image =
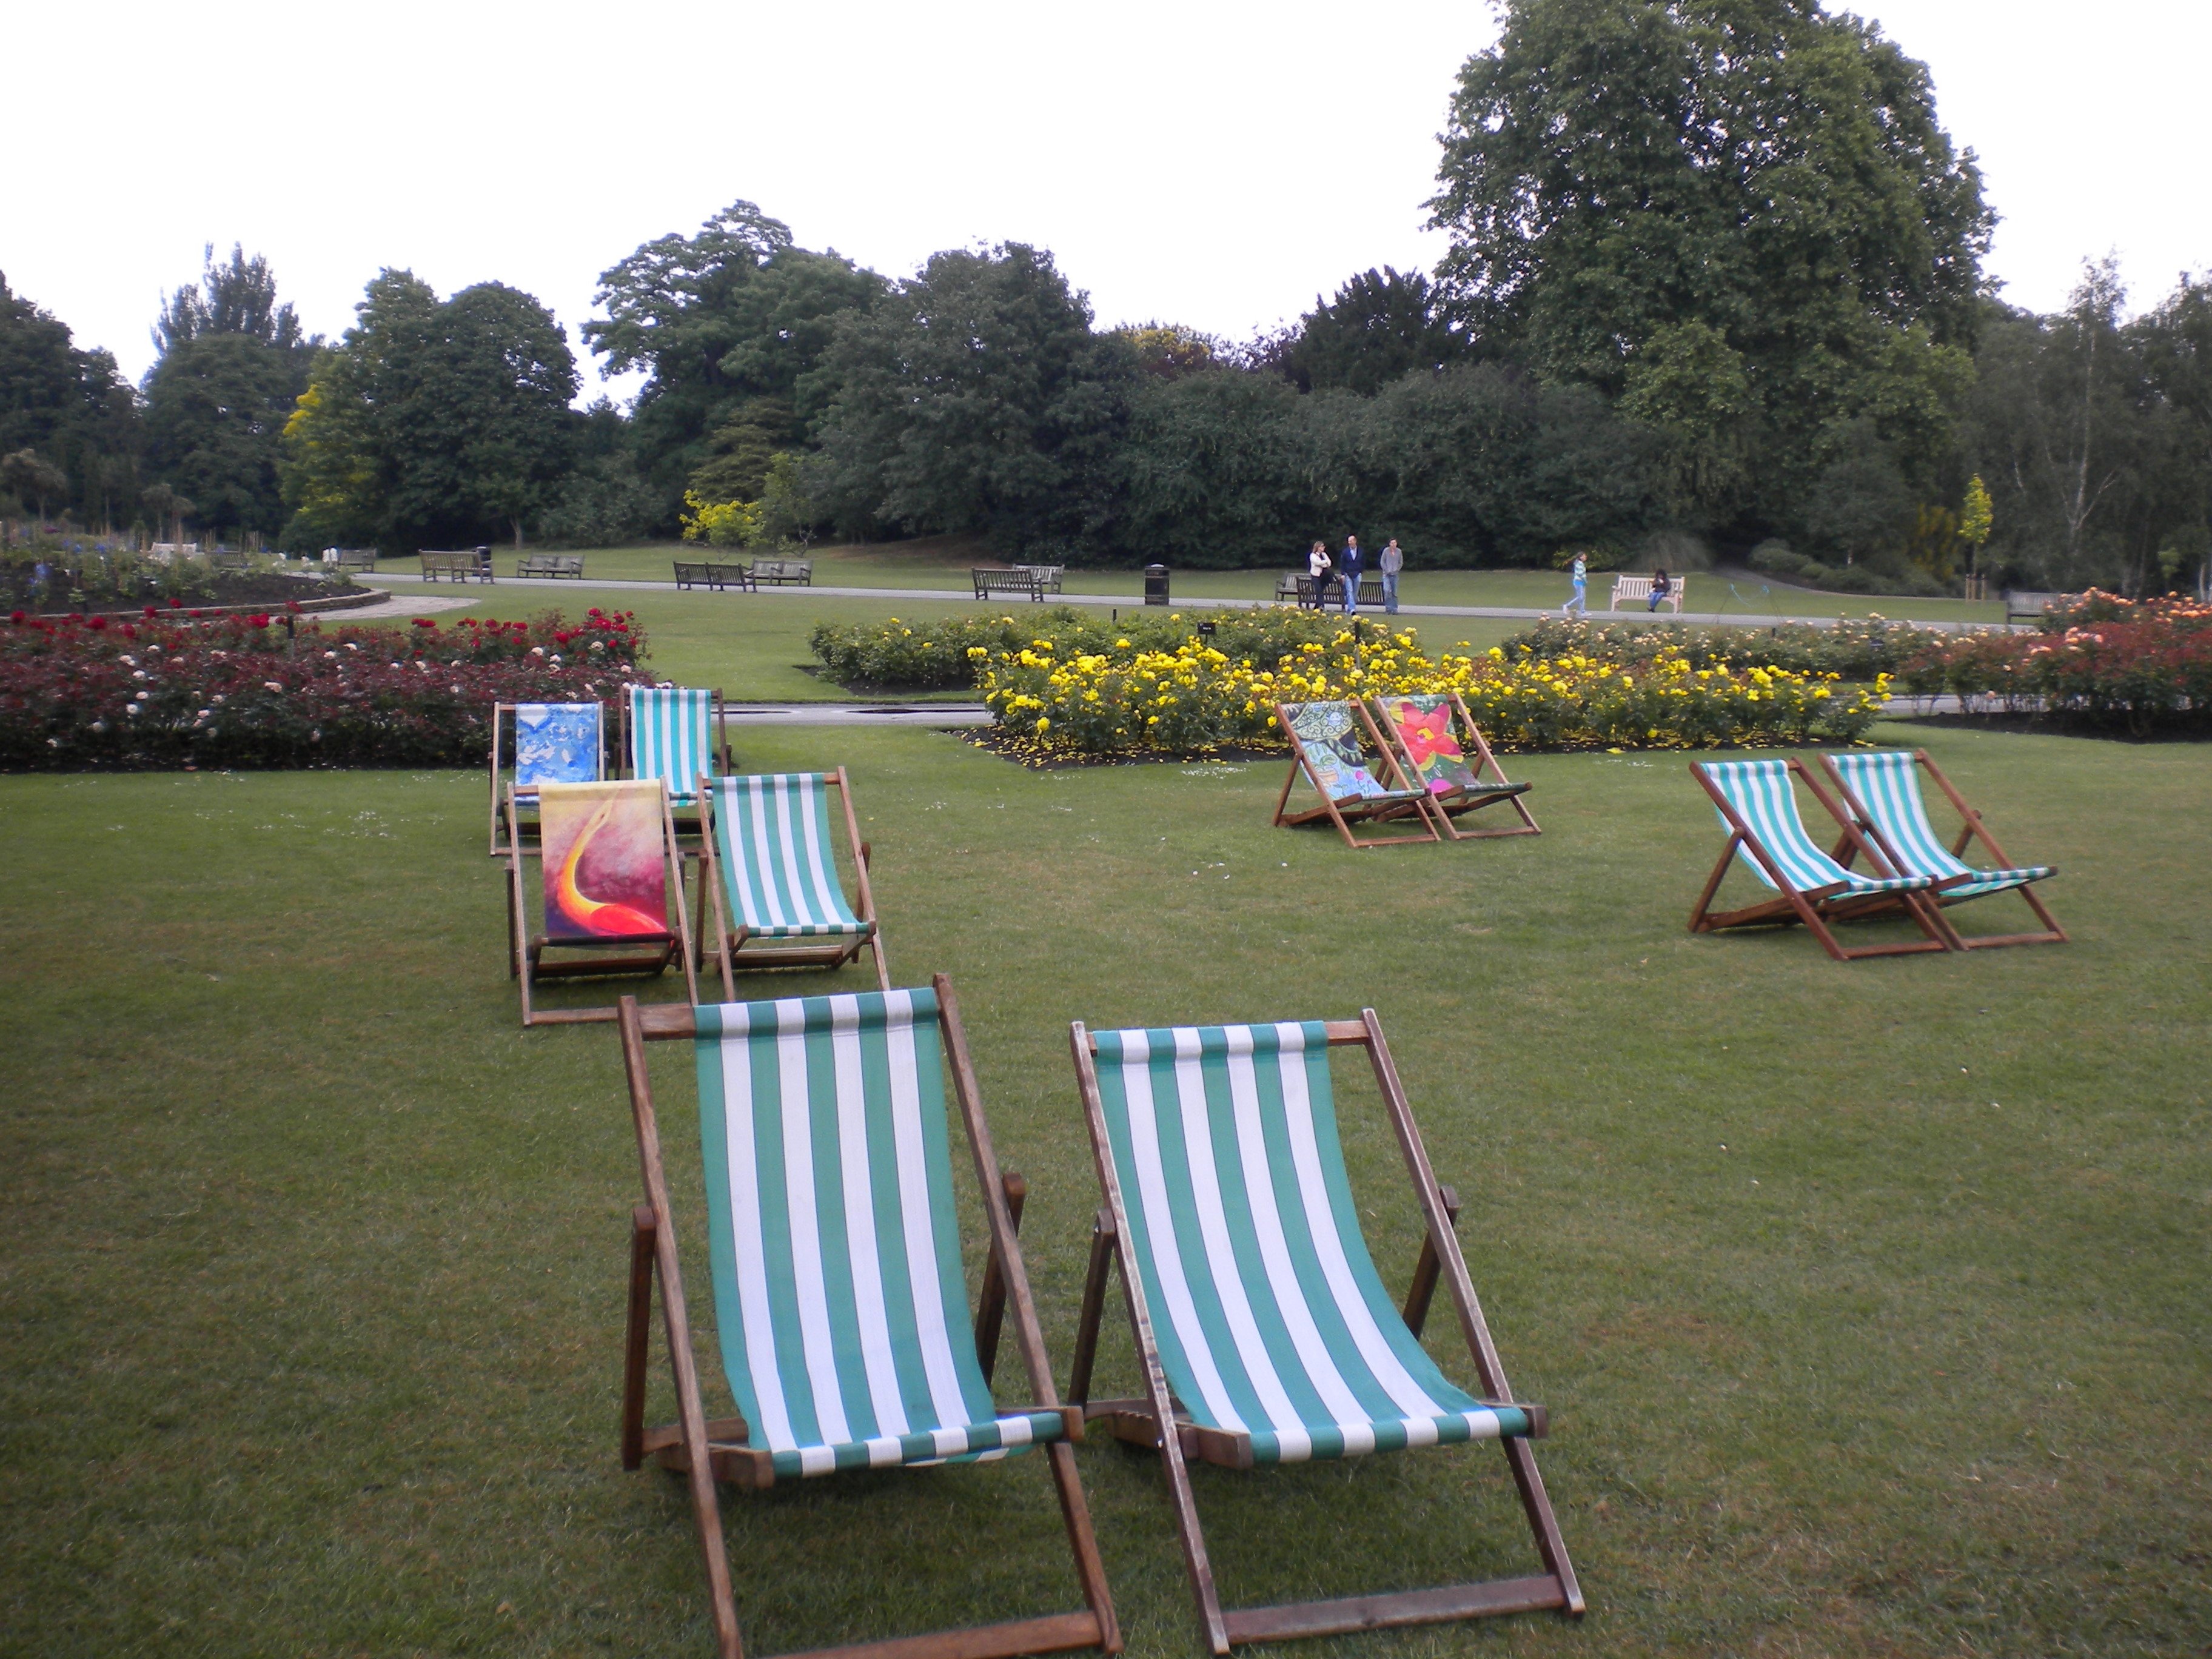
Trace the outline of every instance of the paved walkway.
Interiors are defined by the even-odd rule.
[[[688,591],[703,599],[744,600],[821,597],[884,599],[903,602],[978,603],[961,590],[814,586],[766,587],[753,593],[695,588]],[[1833,627],[1840,619],[1830,617],[1799,617],[1730,611],[1681,614],[1592,611],[1592,620],[1678,623],[1685,626],[1724,623],[1768,628],[1793,623],[1820,627]],[[1559,612],[1538,608],[1434,605],[1401,605],[1401,616],[1534,621]],[[506,578],[493,585],[497,588],[561,589],[579,587],[668,592],[678,592],[672,581],[605,579],[579,583],[571,579]],[[1177,611],[1259,609],[1273,605],[1273,600],[1193,596],[1174,600]],[[1144,608],[1141,594],[1066,594],[1055,596],[1054,602],[1097,607]],[[2002,624],[1952,622],[1920,622],[1915,626],[1945,630],[1995,629]],[[374,582],[422,584],[422,577],[393,573],[378,573]],[[469,584],[470,604],[482,604],[489,598],[483,584]],[[1385,614],[1370,609],[1358,614],[1373,620]]]

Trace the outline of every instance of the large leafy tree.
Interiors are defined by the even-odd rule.
[[[77,349],[65,324],[10,290],[0,274],[0,454],[30,453],[64,478],[58,488],[45,473],[40,493],[11,489],[26,507],[70,507],[104,525],[131,518],[138,496],[137,458],[142,438],[137,405],[111,353]],[[16,471],[28,478],[27,460]]]
[[[557,322],[535,298],[499,283],[477,284],[441,303],[434,289],[408,271],[385,271],[368,284],[355,326],[318,361],[310,385],[286,431],[285,495],[295,509],[292,540],[374,540],[392,549],[472,542],[511,533],[520,544],[526,527],[554,508],[567,478],[581,419],[568,408],[579,385],[573,356]]]
[[[1304,389],[1345,388],[1368,397],[1411,371],[1437,371],[1468,356],[1468,340],[1440,313],[1429,279],[1419,272],[1403,273],[1388,267],[1356,275],[1303,318],[1297,337],[1285,356],[1285,368]]]
[[[734,424],[773,431],[796,415],[809,421],[821,413],[834,387],[821,368],[839,316],[869,309],[886,289],[883,279],[835,254],[796,247],[789,228],[744,200],[711,217],[693,236],[666,235],[647,244],[602,274],[596,302],[607,315],[583,325],[583,337],[611,374],[642,369],[650,375],[634,407],[634,439],[641,464],[667,487],[678,486],[711,457],[744,446],[744,434],[717,441]],[[765,414],[748,409],[756,400],[773,400]]]
[[[1011,550],[1053,549],[1077,554],[1103,545],[1113,510],[1115,448],[1135,371],[1133,350],[1121,336],[1093,333],[1088,297],[1071,289],[1047,252],[1013,243],[985,251],[941,252],[880,305],[842,318],[826,363],[839,387],[820,429],[821,453],[809,485],[846,532],[891,526],[915,532],[982,532]]]
[[[1472,331],[1543,374],[1631,395],[1638,413],[1675,438],[1673,477],[1708,517],[1788,520],[1790,499],[1867,421],[1908,471],[1938,451],[1963,385],[1990,226],[1972,152],[1959,152],[1938,123],[1928,72],[1869,24],[1809,0],[1508,0],[1500,41],[1464,65],[1452,106],[1431,222],[1452,238],[1438,272],[1449,303]]]
[[[304,336],[291,305],[277,303],[276,282],[264,258],[247,258],[235,245],[227,262],[218,263],[208,246],[201,283],[166,296],[153,333],[160,355],[145,386],[149,469],[157,481],[192,501],[198,521],[219,533],[238,530],[276,531],[284,520],[279,475],[283,428],[307,384],[310,363],[321,341]]]

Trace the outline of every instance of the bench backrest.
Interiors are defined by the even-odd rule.
[[[546,935],[557,939],[649,939],[668,937],[667,890],[668,850],[663,790],[656,781],[547,783],[538,788]]]
[[[700,689],[632,686],[628,690],[629,762],[634,778],[664,780],[672,799],[690,800],[696,795],[696,779],[714,771],[711,728],[714,693]]]
[[[735,916],[750,932],[774,939],[861,934],[867,927],[852,913],[842,890],[830,838],[830,819],[825,774],[725,776],[714,781],[714,836],[726,894]]]
[[[1283,705],[1284,712],[1318,784],[1332,800],[1380,798],[1394,792],[1375,776],[1361,738],[1354,706],[1343,701]]]
[[[1433,793],[1449,793],[1456,790],[1474,790],[1481,787],[1477,769],[1468,762],[1455,731],[1455,712],[1449,697],[1440,694],[1383,696],[1376,700],[1410,762],[1413,780]]]
[[[574,704],[520,704],[514,706],[516,789],[528,791],[544,782],[599,781],[604,776],[603,712],[600,703]]]

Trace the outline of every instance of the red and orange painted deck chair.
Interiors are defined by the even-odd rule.
[[[1397,694],[1372,699],[1379,727],[1395,749],[1409,776],[1428,791],[1428,805],[1443,834],[1453,840],[1540,834],[1540,830],[1522,799],[1531,785],[1508,781],[1478,726],[1456,691],[1444,694]],[[1459,828],[1454,820],[1498,803],[1510,804],[1520,823],[1470,830]]]
[[[509,972],[520,983],[523,1025],[613,1020],[615,1007],[537,1006],[532,990],[542,982],[631,975],[657,976],[680,965],[690,1001],[696,1001],[697,988],[684,888],[684,865],[665,787],[658,779],[541,784],[536,787],[538,836],[530,842],[521,835],[515,789],[507,791]],[[533,932],[528,865],[538,864],[541,927]]]
[[[1276,705],[1276,716],[1293,750],[1291,767],[1275,809],[1273,822],[1279,828],[1327,821],[1335,827],[1348,846],[1356,849],[1440,839],[1430,817],[1425,790],[1408,778],[1363,704],[1355,701]],[[1302,775],[1320,798],[1315,805],[1291,810],[1290,798]],[[1353,823],[1390,825],[1401,831],[1363,840],[1353,833]]]

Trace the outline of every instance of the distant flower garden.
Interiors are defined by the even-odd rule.
[[[1237,656],[1195,637],[1171,649],[1141,649],[1122,636],[1104,650],[1070,653],[1042,635],[1010,652],[975,651],[985,699],[1004,733],[1036,755],[1200,754],[1220,748],[1279,747],[1273,704],[1407,693],[1458,691],[1496,746],[1510,749],[1740,747],[1853,741],[1872,724],[1889,689],[1884,676],[1858,687],[1842,684],[1838,677],[1760,666],[1700,665],[1666,650],[1631,664],[1580,655],[1545,658],[1503,651],[1427,657],[1405,632],[1359,640],[1340,622],[1328,641],[1309,641],[1271,661]]]
[[[18,611],[0,630],[0,768],[31,769],[479,765],[484,759],[494,702],[577,702],[611,698],[639,673],[646,642],[629,614],[592,611],[574,624],[552,611],[527,623],[466,619],[447,627],[425,617],[405,628],[334,625],[271,614],[201,619],[149,607],[138,620],[33,617]]]
[[[1966,635],[1929,644],[1902,663],[1898,688],[1905,694],[1992,699],[2005,711],[2033,713],[2147,735],[2155,732],[2212,734],[2212,607],[2193,599],[2171,598],[2135,602],[2092,590],[2069,607],[2049,613],[2037,634]]]

